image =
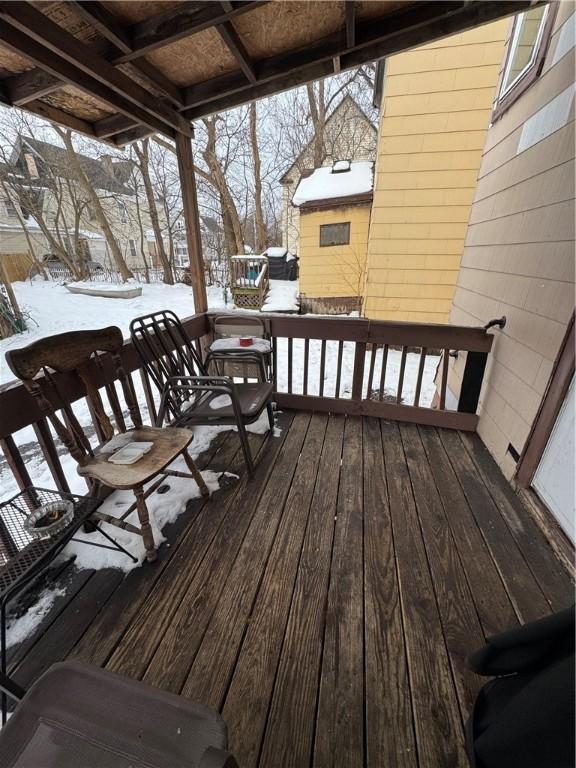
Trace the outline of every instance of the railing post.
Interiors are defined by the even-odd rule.
[[[354,363],[352,385],[352,400],[362,400],[362,394],[364,375],[366,344],[365,342],[356,342],[355,349]]]
[[[460,412],[476,414],[488,355],[486,352],[476,352],[468,351],[467,356],[458,405],[458,411]]]

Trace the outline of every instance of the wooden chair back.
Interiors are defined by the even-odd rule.
[[[105,408],[95,380],[104,364],[105,353],[110,354],[116,377],[120,382],[124,399],[135,429],[143,425],[132,383],[123,369],[120,353],[123,343],[122,333],[118,327],[111,326],[100,330],[76,331],[59,334],[39,340],[23,348],[11,350],[6,353],[6,360],[11,370],[23,383],[35,400],[42,415],[51,421],[58,436],[75,460],[81,463],[94,454],[89,440],[67,400],[60,397],[54,373],[68,374],[79,379],[85,390],[85,394],[100,441],[105,443],[114,436],[115,430]],[[113,382],[108,381],[104,385],[118,432],[126,432],[126,425],[121,404]],[[62,419],[56,413],[62,411]]]

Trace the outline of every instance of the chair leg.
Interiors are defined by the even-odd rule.
[[[199,488],[202,496],[207,499],[210,495],[210,492],[203,478],[194,461],[186,449],[182,454],[188,468]]]
[[[242,448],[249,475],[252,476],[254,472],[254,464],[246,430],[244,423],[240,420],[238,420],[237,425]]]
[[[133,489],[135,494],[137,511],[141,529],[141,534],[143,539],[146,552],[146,557],[149,563],[155,561],[157,557],[157,551],[155,545],[153,534],[150,523],[148,510],[142,485]]]
[[[273,404],[269,402],[267,405],[267,409],[268,417],[270,428],[270,432],[273,433],[274,431],[275,422],[274,417],[274,411],[272,405]]]

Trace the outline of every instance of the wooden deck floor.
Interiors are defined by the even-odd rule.
[[[15,679],[26,686],[54,661],[67,657],[82,658],[205,703],[221,711],[229,727],[230,745],[242,768],[288,766],[447,768],[466,765],[462,728],[481,681],[465,669],[465,655],[482,644],[486,636],[569,605],[573,597],[569,577],[476,436],[362,418],[288,412],[280,415],[281,438],[250,437],[261,461],[255,478],[247,483],[234,433],[221,436],[203,462],[216,470],[238,467],[241,476],[205,503],[197,499],[169,532],[170,546],[162,546],[158,563],[141,567],[124,578],[117,571],[81,572],[66,569],[67,589],[36,635],[12,654]]]

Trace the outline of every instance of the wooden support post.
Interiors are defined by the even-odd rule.
[[[177,133],[176,138],[176,150],[182,194],[184,220],[186,232],[193,292],[196,313],[206,312],[208,308],[202,251],[200,224],[191,140],[185,135]]]

